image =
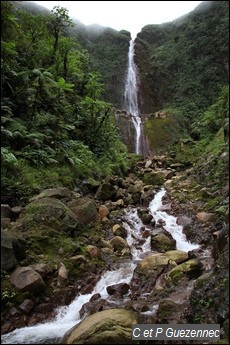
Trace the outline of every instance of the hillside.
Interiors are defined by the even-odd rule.
[[[180,108],[184,116],[191,121],[198,118],[206,108],[216,101],[222,87],[228,82],[229,43],[229,2],[225,1],[212,1],[203,3],[186,16],[172,22],[159,25],[151,25],[145,26],[137,36],[136,43],[136,62],[139,68],[141,85],[140,90],[141,113],[151,113],[167,106],[174,106]]]
[[[118,108],[123,108],[123,96],[125,84],[125,73],[127,66],[127,55],[130,37],[130,33],[124,30],[118,31],[111,28],[98,25],[85,25],[75,18],[71,18],[74,24],[72,27],[63,28],[63,34],[71,37],[76,42],[89,52],[90,56],[90,60],[89,62],[92,69],[98,71],[100,75],[100,80],[104,87],[104,91],[103,96],[105,100],[111,103]],[[49,11],[43,7],[29,1],[22,1],[20,2],[15,2],[16,7],[20,8],[33,14],[33,15],[44,14],[48,15]]]

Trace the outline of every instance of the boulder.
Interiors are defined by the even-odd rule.
[[[157,313],[157,322],[167,323],[171,322],[170,321],[174,323],[177,318],[177,314],[181,308],[180,305],[177,304],[170,300],[162,300],[161,302],[160,300],[159,307]]]
[[[156,280],[156,278],[166,269],[169,264],[170,259],[167,256],[160,253],[156,253],[158,254],[151,254],[146,257],[141,261],[138,264],[135,270],[135,274],[141,275],[146,277],[147,278],[151,278],[152,281]]]
[[[206,223],[207,222],[214,221],[215,219],[215,215],[212,213],[202,212],[200,212],[196,214],[197,219],[202,222]]]
[[[82,307],[79,312],[81,318],[85,316],[85,315],[89,316],[88,315],[96,314],[95,313],[100,311],[107,310],[114,308],[118,308],[117,307],[116,303],[110,302],[105,299],[97,298],[95,300],[91,300],[88,302],[84,303]]]
[[[29,314],[33,308],[34,307],[34,303],[33,301],[29,299],[25,299],[19,306],[19,310],[26,314]]]
[[[118,200],[114,202],[114,205],[118,207],[124,207],[124,202],[123,198],[119,199]]]
[[[152,160],[147,160],[145,164],[145,168],[149,168],[152,164]]]
[[[176,243],[175,239],[173,239],[171,235],[167,235],[163,233],[158,233],[160,234],[152,235],[151,236],[151,249],[157,251],[161,252],[165,252],[171,250],[176,249]]]
[[[166,256],[170,259],[178,264],[179,263],[181,263],[189,259],[189,255],[188,253],[181,250],[170,250],[172,251],[168,251],[165,253],[163,254]]]
[[[68,188],[64,187],[59,187],[57,188],[52,188],[43,190],[40,194],[30,199],[30,202],[41,199],[41,198],[48,197],[53,197],[57,199],[62,199],[71,200],[72,198],[71,192]]]
[[[151,223],[151,222],[153,218],[153,216],[149,213],[144,213],[143,215],[142,213],[141,219],[143,223],[144,224],[146,225]]]
[[[116,193],[116,189],[112,184],[108,182],[105,182],[100,185],[96,194],[97,195],[95,195],[98,200],[106,201],[107,200],[111,200],[112,198]]]
[[[46,264],[42,264],[43,263],[39,264],[35,264],[28,266],[30,267],[36,272],[40,274],[42,278],[43,278],[48,275],[48,274],[52,272],[52,269]]]
[[[11,218],[11,215],[12,211],[9,205],[7,204],[1,204],[1,219],[4,218]]]
[[[100,250],[95,246],[91,245],[87,245],[86,248],[86,252],[91,256],[89,257],[96,258],[100,256]]]
[[[176,283],[182,279],[186,275],[190,277],[196,278],[201,274],[202,270],[202,263],[196,258],[192,259],[191,259],[175,267],[170,271],[168,275],[170,280],[174,283]]]
[[[114,251],[120,253],[124,255],[125,254],[130,254],[130,249],[126,240],[119,236],[116,236],[110,240],[110,242],[114,249]]]
[[[125,228],[118,224],[115,224],[112,229],[113,233],[115,236],[119,236],[123,238],[126,238],[127,236],[127,230]]]
[[[129,285],[126,283],[119,283],[117,284],[111,285],[106,288],[109,295],[113,295],[115,294],[121,296],[126,295],[129,290]]]
[[[94,194],[97,190],[100,184],[100,182],[96,180],[91,177],[86,180],[84,180],[82,181],[82,185],[83,189],[85,195],[86,194],[89,192],[93,192]]]
[[[86,263],[87,261],[86,257],[83,255],[77,255],[70,257],[70,258],[69,260],[75,264],[75,263],[80,265]]]
[[[14,256],[13,242],[15,239],[15,238],[9,231],[2,229],[1,230],[1,269],[7,271],[14,268],[16,266],[17,262],[15,255]]]
[[[27,205],[22,213],[21,212],[20,218],[24,231],[29,228],[36,226],[37,228],[37,224],[42,225],[49,226],[57,230],[65,231],[71,233],[76,229],[78,224],[78,220],[77,215],[72,212],[63,202],[55,198],[47,197],[42,198],[32,202]]]
[[[103,217],[108,217],[109,213],[109,208],[108,210],[107,206],[103,205],[100,205],[99,207],[99,211],[98,209],[100,218],[101,219],[105,218]]]
[[[149,237],[151,235],[150,230],[145,229],[145,227],[143,227],[140,229],[142,238],[144,238],[144,239]]]
[[[113,247],[109,241],[105,240],[104,239],[100,237],[96,244],[97,244],[97,247],[101,249],[102,248],[108,248],[113,250]]]
[[[101,294],[99,293],[94,294],[90,299],[89,302],[92,302],[101,298]]]
[[[129,311],[122,309],[111,309],[98,312],[88,317],[65,334],[61,341],[61,344],[129,344],[133,343],[132,338],[132,324],[136,324],[137,320],[134,312]]]
[[[20,267],[16,268],[10,276],[10,282],[18,289],[24,291],[28,291],[34,293],[40,292],[40,291],[44,290],[45,286],[45,284],[40,274],[36,272],[30,267],[29,266],[27,267]]]
[[[60,262],[60,266],[58,272],[58,280],[60,281],[67,280],[68,278],[68,271],[65,266],[62,262]]]
[[[84,197],[77,200],[70,201],[67,205],[71,211],[75,214],[78,220],[79,225],[85,225],[97,220],[98,219],[98,215],[97,208],[95,202],[91,199],[87,197]]]

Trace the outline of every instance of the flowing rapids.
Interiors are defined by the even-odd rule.
[[[125,101],[126,109],[131,115],[133,124],[135,128],[136,134],[135,153],[140,154],[141,154],[140,142],[141,134],[141,119],[139,115],[138,100],[137,94],[138,94],[137,72],[137,68],[134,59],[134,45],[135,47],[134,40],[132,40],[131,38],[130,43],[128,55],[128,67],[126,83],[125,88]]]
[[[199,248],[199,244],[194,244],[188,241],[187,242],[186,236],[182,233],[183,228],[182,226],[177,224],[176,220],[177,220],[174,216],[168,215],[165,211],[161,211],[162,205],[163,207],[162,200],[163,196],[167,193],[165,189],[161,189],[160,191],[150,203],[149,207],[152,214],[156,222],[160,219],[164,221],[165,223],[164,227],[167,231],[171,233],[172,236],[176,241],[177,250],[178,249],[186,252]]]
[[[68,330],[81,321],[79,312],[83,304],[87,302],[95,293],[100,293],[102,298],[110,299],[106,289],[109,285],[121,283],[130,283],[137,262],[141,260],[141,256],[146,253],[151,251],[150,242],[150,236],[143,241],[141,234],[141,228],[143,224],[138,216],[136,208],[126,208],[123,225],[127,230],[128,234],[127,241],[131,249],[132,259],[124,259],[124,261],[117,270],[105,272],[96,285],[92,293],[78,296],[75,299],[69,306],[62,307],[58,309],[58,313],[56,317],[53,321],[39,324],[33,326],[17,329],[9,333],[2,336],[2,344],[25,344],[58,343],[65,333]],[[155,220],[161,219],[165,221],[165,229],[171,233],[177,243],[177,248],[187,252],[199,247],[199,245],[188,242],[185,237],[182,231],[182,226],[176,225],[176,218],[160,210],[162,206],[162,199],[166,192],[164,189],[161,189],[150,203],[149,208]],[[158,306],[155,305],[151,311],[145,314],[154,312]]]

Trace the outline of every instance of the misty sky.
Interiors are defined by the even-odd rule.
[[[123,29],[131,32],[133,38],[135,38],[137,33],[140,32],[142,27],[148,24],[158,24],[171,21],[193,10],[202,1],[124,1],[32,1],[51,10],[55,6],[59,5],[68,9],[70,17],[80,20],[83,24],[87,25],[96,23],[105,26],[113,28],[117,30],[121,30]]]

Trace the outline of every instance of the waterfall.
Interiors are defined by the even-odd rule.
[[[125,103],[126,111],[128,111],[131,115],[132,121],[135,128],[136,133],[135,148],[135,153],[140,154],[141,154],[140,140],[141,138],[141,119],[139,115],[138,101],[137,92],[138,94],[137,72],[137,68],[134,59],[134,54],[135,56],[134,50],[135,44],[133,39],[131,39],[130,42],[129,50],[128,55],[128,68],[126,80],[125,91]]]

